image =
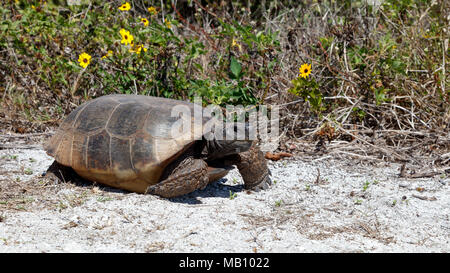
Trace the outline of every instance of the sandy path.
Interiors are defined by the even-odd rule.
[[[363,166],[352,161],[327,159],[307,162],[298,157],[270,164],[274,185],[266,191],[256,193],[244,191],[238,172],[233,171],[223,180],[181,198],[167,200],[156,197],[124,192],[92,185],[82,186],[69,183],[44,182],[40,175],[53,161],[39,147],[38,149],[0,150],[0,252],[278,252],[450,252],[450,177],[436,176],[432,178],[408,179],[398,177],[399,164],[384,164],[380,166]],[[321,180],[316,184],[318,168]],[[424,201],[412,195],[429,198]]]

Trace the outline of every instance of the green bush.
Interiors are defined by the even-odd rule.
[[[255,71],[248,72],[249,55],[247,50],[253,50],[257,55],[280,45],[272,31],[267,33],[261,31],[253,35],[249,26],[243,26],[236,22],[228,23],[220,22],[224,30],[212,37],[220,42],[219,46],[224,50],[216,49],[214,53],[216,63],[212,63],[204,57],[208,53],[204,41],[197,35],[185,35],[180,33],[187,27],[168,14],[162,15],[158,6],[155,13],[146,10],[152,5],[140,6],[133,2],[129,10],[120,10],[120,1],[90,1],[81,5],[63,6],[50,2],[22,2],[12,2],[0,8],[2,19],[0,45],[0,50],[13,50],[17,61],[9,54],[1,58],[8,60],[1,64],[7,75],[16,73],[28,65],[32,71],[40,71],[29,76],[39,83],[44,92],[51,92],[61,98],[81,95],[84,99],[110,93],[132,93],[181,99],[190,99],[196,95],[203,95],[206,103],[213,102],[223,105],[228,103],[245,105],[258,103],[261,99],[256,97],[255,92],[265,87],[267,71],[277,64],[277,59],[272,59],[268,66],[261,66]],[[128,31],[133,37],[133,46],[121,43],[121,29]],[[83,52],[90,58],[84,67],[77,60]],[[4,65],[13,62],[12,66]]]
[[[24,119],[33,124],[57,124],[60,119],[85,100],[111,93],[132,93],[188,100],[199,94],[205,103],[224,104],[281,104],[281,125],[291,129],[288,134],[301,137],[303,126],[319,126],[327,120],[369,128],[412,129],[436,128],[448,130],[450,87],[448,54],[448,21],[446,1],[400,0],[385,0],[378,6],[373,6],[362,0],[322,1],[311,0],[305,1],[279,0],[262,2],[258,5],[242,0],[210,1],[130,1],[130,10],[118,9],[126,1],[80,1],[81,5],[64,5],[65,1],[6,1],[0,8],[0,117],[12,124]],[[133,37],[133,45],[122,43],[121,29],[128,31]],[[299,68],[304,64],[311,64],[310,76],[299,77]],[[82,67],[78,59],[83,52],[90,56]],[[298,113],[305,117],[313,117],[307,122],[303,122]]]

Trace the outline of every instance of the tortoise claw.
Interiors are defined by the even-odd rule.
[[[272,184],[272,182],[269,176],[267,176],[263,179],[262,179],[260,183],[251,185],[251,186],[247,184],[246,183],[245,188],[256,192],[260,192],[259,191],[268,189]]]

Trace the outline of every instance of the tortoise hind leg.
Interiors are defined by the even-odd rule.
[[[212,183],[219,180],[228,174],[231,169],[233,169],[233,167],[227,166],[220,167],[216,167],[208,166],[208,173],[209,183]]]
[[[42,176],[56,183],[72,183],[83,186],[89,186],[93,183],[87,180],[86,180],[77,174],[71,167],[65,166],[59,163],[55,160]]]
[[[43,176],[50,179],[60,183],[63,182],[70,182],[74,180],[77,176],[77,175],[73,170],[72,168],[63,165],[59,163],[55,160],[49,167],[45,172]]]
[[[204,160],[191,158],[186,158],[177,166],[172,173],[168,175],[165,179],[157,184],[148,187],[145,192],[147,194],[155,194],[167,198],[180,196],[194,191],[206,187],[209,181],[208,174],[208,168],[207,164]]]

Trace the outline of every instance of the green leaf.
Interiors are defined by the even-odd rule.
[[[242,68],[240,63],[238,62],[234,56],[231,57],[230,69],[233,77],[231,78],[238,79],[240,75],[240,73]]]

